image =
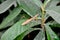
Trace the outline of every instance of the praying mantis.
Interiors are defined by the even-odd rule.
[[[22,25],[25,25],[29,23],[33,20],[37,18],[36,17],[40,14],[36,14],[35,16],[29,19],[22,23]]]

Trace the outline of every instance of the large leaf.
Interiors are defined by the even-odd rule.
[[[23,9],[25,12],[28,12],[26,13],[32,17],[37,14],[41,14],[40,10],[41,12],[40,7],[37,6],[33,1],[34,0],[17,0],[19,4]]]
[[[19,16],[19,12],[20,13],[22,9],[21,10],[20,6],[17,7],[12,11],[10,13],[3,21],[0,25],[0,29],[7,27],[6,25],[12,21],[18,14]]]
[[[8,1],[4,1],[4,2],[0,4],[0,14],[4,12],[10,8],[16,1],[17,0],[6,0]]]
[[[42,30],[39,28],[32,28],[28,29],[28,30],[24,32],[15,39],[16,40],[23,40],[24,37],[31,32],[35,30]]]
[[[40,1],[42,0],[32,0],[34,4],[35,3],[38,7],[40,7],[44,4]]]
[[[30,28],[31,27],[39,24],[41,23],[37,21],[33,21],[28,24],[24,26],[20,25],[25,21],[27,20],[25,19],[23,19],[19,21],[10,28],[2,35],[1,40],[11,40],[15,39],[18,35],[22,34],[22,33]]]
[[[53,10],[47,10],[47,12],[46,13],[50,15],[56,22],[60,24],[60,18],[59,20],[60,16],[59,12],[57,12]]]
[[[45,35],[43,31],[44,30],[41,30],[34,39],[35,40],[45,40]]]
[[[46,8],[47,10],[51,10],[50,13],[48,12],[49,15],[52,16],[53,19],[55,19],[55,21],[57,21],[60,20],[60,19],[58,19],[59,16],[59,13],[60,13],[60,6],[57,6],[57,4],[60,2],[60,0],[50,0],[50,2],[48,3]],[[58,16],[56,16],[56,13]],[[54,15],[54,18],[53,15]],[[52,12],[52,11],[54,11]],[[47,0],[46,0],[47,1]],[[57,18],[57,19],[56,18]],[[57,19],[58,19],[58,20]],[[59,23],[59,22],[58,22]]]
[[[60,1],[60,0],[51,0],[48,4],[46,9],[53,10],[59,13],[60,13],[60,6],[57,6],[57,5]]]
[[[45,26],[47,37],[48,40],[59,40],[59,38],[57,36],[48,25],[45,25]]]

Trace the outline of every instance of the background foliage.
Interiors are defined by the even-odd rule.
[[[2,15],[0,18],[2,18],[3,19],[1,23],[0,24],[0,33],[1,39],[0,40],[23,40],[24,38],[25,36],[26,38],[26,34],[27,35],[33,31],[38,30],[39,30],[38,34],[32,39],[35,40],[59,40],[59,35],[51,29],[53,28],[56,29],[54,28],[59,28],[60,30],[60,0],[0,0],[0,15]],[[24,23],[25,21],[26,25],[22,25],[22,23]],[[38,15],[38,16],[35,15],[39,14]],[[36,26],[39,25],[41,26]]]

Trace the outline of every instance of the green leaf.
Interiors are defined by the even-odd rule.
[[[44,0],[44,8],[50,6],[47,4],[51,3],[49,2],[53,0]]]
[[[49,26],[51,27],[56,27],[60,28],[60,24],[59,24],[55,21],[51,21],[45,24],[51,25]]]
[[[54,24],[50,25],[52,27],[56,27],[60,28],[60,24],[56,23],[58,24]]]
[[[40,9],[41,8],[37,6],[33,1],[34,0],[17,0],[19,5],[20,5],[25,12],[32,17],[37,14],[41,14],[40,10],[41,11]]]
[[[0,2],[3,2],[5,0],[0,0]]]
[[[48,25],[45,25],[45,26],[47,37],[48,40],[59,40],[59,38],[57,36]]]
[[[0,39],[1,37],[3,33],[4,32],[0,32]]]
[[[32,0],[34,4],[35,3],[38,7],[40,7],[44,4],[39,0]]]
[[[0,14],[4,12],[10,8],[16,1],[17,0],[6,0],[8,1],[4,1],[1,5],[0,3]]]
[[[52,40],[49,33],[47,32],[46,31],[47,37],[48,40]]]
[[[8,27],[6,25],[11,22],[15,17],[16,19],[17,14],[18,16],[19,14],[20,13],[22,9],[21,10],[20,6],[17,7],[12,11],[10,13],[3,21],[0,25],[0,29]]]
[[[59,20],[60,21],[59,17],[60,19],[60,15],[59,12],[57,12],[53,10],[47,10],[46,13],[50,15],[56,22],[60,24]]]
[[[57,6],[57,5],[60,1],[60,0],[51,0],[48,4],[46,9],[55,11],[59,13],[60,13],[60,6]]]
[[[24,26],[20,25],[25,21],[27,20],[25,19],[23,19],[19,21],[10,28],[2,35],[1,40],[12,40],[16,38],[16,37],[24,32],[29,29],[29,28],[39,24],[41,23],[37,21],[32,21],[28,24]]]
[[[32,28],[28,29],[28,30],[24,32],[15,39],[16,40],[23,40],[24,37],[31,32],[35,30],[42,30],[39,28]]]
[[[34,39],[35,40],[45,40],[45,35],[43,31],[44,30],[41,30]]]
[[[59,13],[60,13],[60,6],[57,6],[58,3],[60,2],[60,0],[52,0],[47,4],[46,10],[47,10],[46,13],[48,13],[56,22],[60,23],[60,22],[58,22],[60,19],[58,18],[59,17]],[[57,14],[58,16],[55,15]],[[51,12],[49,13],[49,11]],[[47,1],[47,0],[44,0]],[[54,11],[52,12],[52,11]],[[53,17],[53,16],[55,16]],[[51,11],[50,11],[51,10]],[[47,11],[48,11],[48,12]]]
[[[52,10],[50,11],[52,12],[48,14],[52,14],[50,16],[53,14],[52,11],[55,11],[57,14],[58,16],[60,12],[60,6],[57,6],[57,5],[60,1],[60,0],[49,0],[51,1],[47,4],[46,9],[47,10]],[[54,19],[53,16],[52,18]],[[48,0],[46,0],[46,1],[47,1]],[[54,14],[55,14],[56,13],[54,13]],[[57,16],[56,15],[56,17],[57,17]],[[59,19],[58,18],[58,20],[59,20]],[[56,20],[55,19],[55,21],[56,21]],[[58,23],[59,23],[59,22],[58,21]]]

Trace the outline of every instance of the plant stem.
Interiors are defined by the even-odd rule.
[[[46,5],[52,0],[48,0],[41,6],[42,12],[42,17],[41,22],[41,26],[44,30],[45,19],[44,17],[45,15],[45,9]]]
[[[41,6],[42,10],[42,14],[41,25],[42,29],[44,30],[45,18],[44,19],[45,14],[44,10],[45,12],[44,6]]]

